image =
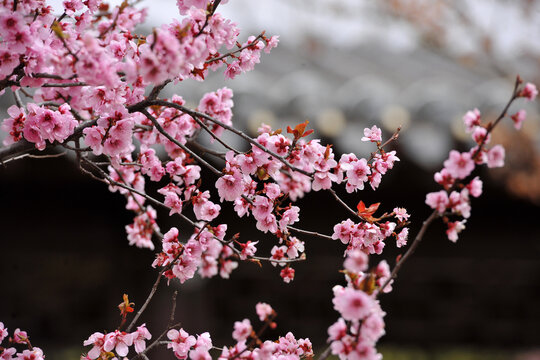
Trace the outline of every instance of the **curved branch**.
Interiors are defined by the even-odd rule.
[[[329,240],[334,240],[331,236],[311,231],[301,229],[288,225],[290,226],[287,226],[288,229],[301,234],[310,236],[317,237]]]
[[[28,141],[24,139],[22,139],[17,142],[8,146],[0,148],[0,163],[6,163],[23,154],[28,153],[35,150],[35,144]],[[66,139],[65,143],[74,140],[78,138],[82,135],[82,131],[86,128],[92,126],[96,124],[96,120],[91,120],[81,124],[76,128],[71,136]],[[60,144],[56,143],[47,143],[46,149],[54,147]]]
[[[395,266],[392,271],[391,275],[380,288],[379,293],[380,294],[392,280],[396,278],[398,273],[402,267],[409,257],[413,255],[416,249],[422,240],[427,229],[434,220],[440,216],[437,210],[434,210],[428,218],[424,221],[422,226],[416,237],[411,245]]]
[[[170,141],[172,142],[194,158],[203,165],[213,172],[216,176],[222,176],[223,174],[218,170],[207,162],[206,161],[170,135],[159,123],[155,117],[150,114],[146,109],[138,110],[149,119],[154,125],[158,131]]]
[[[305,175],[311,178],[313,174],[309,172],[291,165],[288,161],[281,156],[268,149],[241,131],[218,120],[206,114],[190,109],[178,104],[163,100],[158,99],[154,100],[151,100],[139,106],[147,106],[156,105],[175,108],[193,117],[198,117],[206,119],[223,128],[234,133],[255,146],[267,153],[281,162],[287,167],[295,171]]]

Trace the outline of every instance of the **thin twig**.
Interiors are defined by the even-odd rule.
[[[130,331],[137,321],[141,315],[146,309],[147,307],[154,295],[157,290],[158,286],[165,271],[164,267],[159,273],[157,278],[149,294],[144,303],[132,320],[126,329],[126,332],[130,332]]]
[[[19,108],[23,108],[24,106],[20,97],[18,89],[17,89],[13,91],[14,98],[16,103]]]
[[[258,42],[258,40],[262,39],[264,34],[265,33],[261,33],[250,43],[234,51],[218,56],[219,57],[212,58],[206,61],[207,64],[213,62],[218,61],[241,51],[247,48],[255,46]]]
[[[337,194],[334,190],[330,188],[328,190],[331,194],[343,208],[347,210],[350,214],[357,218],[362,219],[360,220],[366,221],[361,216],[347,205]]]
[[[171,309],[168,326],[170,328],[172,325],[174,321],[176,308],[176,300],[178,292],[179,291],[175,290],[172,297],[172,304]]]
[[[317,233],[318,232],[309,231],[297,228],[289,225],[290,226],[287,226],[288,229],[301,234],[317,237],[330,240],[334,240],[333,239],[331,236],[323,234]]]
[[[194,158],[203,165],[213,172],[216,176],[222,176],[223,174],[218,170],[207,162],[206,161],[170,135],[159,123],[156,118],[149,113],[146,109],[142,109],[138,111],[145,115],[148,119],[152,121],[157,130],[170,141],[172,142]]]
[[[331,354],[331,346],[328,346],[319,357],[318,360],[324,360],[328,358]]]
[[[434,210],[428,218],[424,221],[422,226],[411,245],[406,252],[400,259],[393,269],[390,276],[380,288],[379,294],[383,293],[383,291],[390,282],[397,277],[397,275],[400,270],[409,257],[413,255],[416,249],[422,240],[426,231],[430,225],[435,219],[439,217],[439,214],[437,210]]]
[[[197,117],[192,117],[209,135],[221,144],[221,145],[237,154],[240,154],[240,152],[229,145],[227,144],[216,135],[208,128],[206,124],[205,124]]]
[[[198,143],[194,141],[189,141],[185,144],[190,147],[195,149],[202,153],[202,155],[206,154],[207,153],[223,160],[225,159],[226,154],[222,152],[215,151],[211,149],[205,147]]]
[[[218,120],[206,114],[190,109],[178,104],[171,102],[163,100],[157,99],[141,104],[147,106],[156,105],[175,108],[181,111],[194,117],[201,117],[206,119],[224,128],[225,129],[234,133],[250,143],[254,145],[278,160],[290,169],[305,175],[311,178],[313,174],[309,172],[291,165],[287,160],[260,144],[256,141],[241,131]]]
[[[47,83],[40,86],[43,87],[47,88],[51,87],[72,87],[85,86],[89,85],[83,82],[75,82],[73,83]]]

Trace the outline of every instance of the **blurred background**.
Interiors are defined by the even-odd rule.
[[[212,75],[203,83],[188,80],[165,90],[164,97],[177,92],[195,107],[203,93],[225,86],[234,90],[234,125],[253,135],[261,122],[283,128],[308,120],[317,133],[339,153],[353,152],[366,157],[374,148],[360,141],[364,128],[376,124],[390,136],[399,125],[403,128],[395,148],[401,161],[383,180],[380,190],[343,195],[352,207],[359,201],[382,202],[381,208],[406,207],[411,215],[413,237],[430,211],[424,203],[425,193],[439,189],[432,179],[452,148],[466,150],[471,146],[460,118],[476,106],[487,120],[496,118],[510,96],[516,75],[540,85],[540,1],[530,0],[423,1],[419,0],[231,0],[219,10],[240,25],[242,41],[250,34],[280,35],[280,45],[252,71],[228,82],[220,72]],[[379,346],[386,359],[540,359],[540,225],[540,122],[537,103],[517,102],[509,113],[525,108],[528,115],[521,132],[504,123],[494,132],[492,142],[506,145],[506,168],[479,172],[484,182],[484,196],[472,201],[472,216],[456,244],[447,241],[442,224],[432,226],[414,257],[404,266],[391,293],[380,298],[386,313],[386,332]],[[149,268],[155,254],[128,246],[123,226],[133,221],[121,195],[109,193],[106,186],[82,175],[71,158],[25,159],[0,168],[1,235],[0,266],[0,319],[11,331],[18,327],[28,331],[34,345],[42,348],[51,359],[77,358],[83,350],[82,343],[92,332],[115,329],[120,321],[117,306],[125,293],[140,307],[155,280],[156,272]],[[163,285],[142,319],[156,337],[168,319],[172,291],[178,290],[176,317],[190,334],[210,331],[217,346],[232,344],[233,323],[248,317],[256,324],[254,306],[259,300],[269,303],[278,311],[277,329],[268,334],[272,339],[291,330],[299,337],[309,337],[320,352],[325,346],[327,328],[339,315],[332,308],[332,286],[345,283],[338,271],[344,258],[341,244],[305,237],[308,261],[296,265],[296,280],[285,285],[279,277],[279,270],[268,265],[241,264],[229,280],[213,279]],[[330,235],[334,224],[348,217],[327,194],[314,193],[299,201],[302,211],[300,227]],[[139,3],[150,11],[147,31],[178,16],[174,0]],[[249,222],[239,222],[225,214],[219,220],[231,224],[229,233],[240,231],[243,239],[268,240]],[[389,244],[381,256],[393,266],[400,251]],[[183,226],[159,212],[162,232],[173,226]],[[8,92],[0,98],[3,119],[13,98]],[[248,148],[238,138],[226,135],[225,139],[239,148]],[[155,354],[151,358],[173,358],[172,354]],[[213,179],[204,185],[210,189]]]

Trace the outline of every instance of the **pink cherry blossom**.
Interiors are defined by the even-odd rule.
[[[195,347],[196,349],[200,349],[205,351],[209,351],[212,347],[212,341],[209,332],[205,332],[197,336]]]
[[[105,341],[105,334],[97,332],[94,332],[88,339],[83,342],[84,346],[93,345],[93,347],[88,353],[88,357],[93,360],[98,358],[103,350],[103,346]]]
[[[252,214],[256,220],[261,221],[265,219],[272,213],[273,209],[273,202],[268,198],[263,196],[257,195],[253,201],[253,205]]]
[[[26,344],[28,340],[28,336],[26,331],[21,331],[18,327],[14,332],[13,337],[13,341],[18,344]]]
[[[274,234],[278,229],[278,225],[275,217],[273,214],[269,214],[263,219],[257,221],[256,226],[259,230],[265,233],[269,231]]]
[[[219,273],[222,278],[227,279],[229,278],[232,271],[238,267],[238,262],[237,262],[230,260],[226,260],[221,263],[221,266],[219,270]]]
[[[390,280],[391,273],[390,268],[387,261],[383,260],[379,262],[375,268],[376,282],[377,286],[381,287],[389,278]],[[384,289],[383,291],[384,293],[388,293],[392,291],[392,285],[394,281],[393,278]],[[378,305],[378,302],[373,304]]]
[[[129,353],[129,348],[133,343],[133,334],[127,334],[124,332],[117,331],[110,333],[106,334],[104,339],[103,350],[109,352],[114,349],[116,353],[120,356],[125,356]]]
[[[400,248],[406,245],[409,232],[409,229],[405,227],[401,231],[396,237],[396,245],[399,249]]]
[[[5,328],[3,323],[1,321],[0,324],[0,344],[9,334],[7,330],[7,328]]]
[[[504,166],[505,152],[505,148],[500,145],[496,145],[487,152],[487,165],[489,168],[500,167]]]
[[[3,351],[0,352],[0,360],[11,360],[15,359],[13,357],[16,353],[17,352],[16,348],[12,347],[10,348],[4,348]]]
[[[470,203],[468,195],[468,190],[465,189],[460,192],[452,191],[449,197],[449,202],[448,206],[453,212],[458,214],[466,218],[470,217],[470,213],[471,209]]]
[[[342,339],[346,334],[347,336],[347,325],[344,320],[343,318],[339,318],[337,322],[332,325],[328,328],[329,341],[338,340]]]
[[[448,195],[446,191],[442,190],[438,192],[436,192],[428,193],[426,197],[425,203],[433,209],[435,209],[441,214],[445,212],[449,203]]]
[[[190,335],[183,329],[178,330],[172,329],[167,332],[167,338],[172,341],[167,345],[167,348],[172,348],[175,355],[178,359],[186,359],[189,352],[190,348],[196,344],[196,340],[194,336]]]
[[[368,167],[366,159],[362,159],[355,161],[351,163],[351,168],[346,171],[347,180],[347,184],[352,186],[352,189],[357,190],[364,190],[364,183],[368,181],[368,175],[372,173],[369,167]],[[349,187],[347,187],[347,191],[350,192]]]
[[[21,353],[17,354],[17,360],[43,360],[46,358],[45,357],[42,350],[38,347],[34,347],[30,350],[25,350]]]
[[[270,53],[271,49],[276,48],[279,42],[279,36],[272,36],[268,41],[264,51],[267,53]]]
[[[238,322],[238,321],[234,323],[234,330],[232,336],[235,340],[239,342],[244,341],[250,336],[253,330],[250,322],[249,319],[245,319],[241,322]]]
[[[367,316],[372,311],[373,305],[373,301],[367,294],[360,290],[356,290],[348,287],[344,288],[340,286],[336,286],[333,288],[334,296],[333,301],[334,307],[341,315],[346,320],[359,320]]]
[[[169,216],[176,213],[176,214],[180,214],[182,211],[182,202],[181,200],[176,193],[170,192],[168,192],[165,197],[164,204],[171,209],[169,213]]]
[[[240,244],[241,250],[242,248],[240,255],[239,255],[241,260],[245,260],[250,257],[254,256],[257,250],[255,246],[258,242],[247,241],[245,244]]]
[[[453,177],[458,179],[462,179],[466,177],[473,171],[475,167],[474,162],[470,153],[460,153],[455,150],[451,150],[448,159],[444,161],[444,166],[448,173]]]
[[[526,83],[526,84],[519,94],[519,96],[524,97],[529,101],[533,101],[536,97],[538,95],[538,91],[535,85],[531,83]]]
[[[228,201],[233,201],[240,197],[244,190],[243,178],[239,170],[232,170],[232,173],[223,176],[218,179],[215,184],[221,201],[225,200]]]
[[[347,253],[347,257],[344,262],[344,268],[351,272],[357,272],[355,273],[366,271],[368,267],[368,255],[360,250],[356,249],[356,250]]]
[[[295,274],[295,270],[292,268],[288,266],[286,266],[280,271],[280,275],[285,283],[287,283],[291,282],[294,278]]]
[[[478,176],[473,179],[470,182],[467,186],[467,188],[472,197],[479,197],[482,193],[482,189],[483,183],[479,178]]]
[[[434,179],[437,183],[441,185],[446,189],[450,188],[454,183],[455,179],[451,176],[447,169],[443,168],[440,172],[436,172],[434,175]]]
[[[517,129],[515,130],[520,130],[524,121],[525,121],[527,115],[526,111],[522,109],[523,110],[520,110],[516,113],[511,116],[511,118],[514,124],[514,127]]]
[[[367,128],[364,129],[364,137],[361,138],[361,141],[365,141],[378,142],[382,141],[382,131],[378,127],[374,125],[371,129]]]
[[[478,144],[487,144],[490,142],[491,136],[487,133],[487,129],[483,127],[479,126],[478,126],[474,128],[472,135],[473,140]]]
[[[148,330],[147,329],[145,324],[141,324],[143,325],[138,326],[136,332],[132,333],[133,337],[133,343],[135,350],[135,352],[139,354],[139,353],[143,352],[146,348],[146,344],[145,340],[150,340],[152,336]]]
[[[194,348],[196,349],[190,351],[189,354],[189,358],[192,360],[212,360],[212,358],[208,351],[201,348]]]
[[[410,216],[405,208],[397,208],[397,207],[393,209],[393,211],[396,217],[400,221],[407,221]]]
[[[463,121],[466,127],[467,132],[472,132],[474,128],[481,125],[481,116],[480,112],[477,108],[473,109],[475,110],[469,111],[463,116]]]
[[[287,249],[286,253],[289,258],[292,259],[296,258],[301,254],[299,253],[303,253],[305,249],[304,242],[299,240],[297,237],[291,236],[287,242]]]
[[[262,302],[260,302],[256,304],[256,312],[260,320],[260,321],[264,321],[270,316],[271,316],[274,310],[272,308],[269,304]]]
[[[285,231],[288,225],[291,225],[298,221],[299,221],[299,216],[300,208],[296,206],[291,206],[290,208],[285,211],[282,215],[280,220],[279,221],[279,226],[282,231]]]
[[[221,206],[210,201],[207,201],[201,206],[198,218],[200,220],[207,221],[211,221],[217,217],[220,214]]]
[[[456,242],[458,238],[458,234],[464,229],[465,229],[465,220],[461,220],[463,221],[448,222],[447,227],[448,225],[448,230],[447,228],[446,233],[447,235],[449,240],[453,242]]]
[[[147,206],[145,211],[135,217],[133,223],[126,226],[125,228],[128,235],[128,240],[130,245],[134,245],[141,248],[148,248],[153,251],[154,245],[151,239],[154,232],[160,230],[156,222],[156,211],[151,206]]]
[[[185,15],[190,8],[193,7],[201,9],[206,9],[209,0],[177,0],[177,6],[180,10],[180,14]]]
[[[274,200],[280,196],[281,192],[281,191],[278,184],[272,183],[266,183],[264,186],[266,195],[270,200]]]

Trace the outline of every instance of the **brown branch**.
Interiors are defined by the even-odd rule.
[[[139,318],[146,309],[151,300],[156,292],[164,272],[166,271],[166,268],[163,268],[159,273],[157,278],[153,285],[151,290],[143,305],[139,310],[130,323],[126,329],[126,332],[129,332],[136,323]]]
[[[176,308],[176,300],[178,292],[176,289],[173,294],[171,304],[172,302],[170,315],[169,319],[168,328],[170,329],[174,321],[175,314]]]
[[[232,151],[236,154],[240,154],[240,152],[229,145],[227,144],[211,131],[206,124],[205,124],[197,117],[192,117],[208,134],[226,148]]]
[[[363,218],[356,212],[347,205],[337,194],[334,190],[330,188],[328,190],[331,194],[343,208],[347,210],[350,214],[357,218],[363,220],[361,221],[365,221],[365,219]]]
[[[190,148],[192,148],[202,153],[202,155],[206,154],[207,153],[214,156],[224,160],[226,154],[221,152],[215,151],[211,149],[205,147],[198,143],[194,141],[189,141],[185,144]]]
[[[71,80],[76,78],[77,77],[76,75],[72,75],[72,76],[68,78],[64,78],[58,75],[45,73],[34,73],[30,75],[30,77],[35,78],[44,78],[60,80]]]
[[[206,114],[190,109],[178,104],[171,102],[163,100],[158,99],[156,100],[152,100],[138,106],[147,106],[156,105],[175,108],[179,110],[194,117],[201,117],[210,121],[224,128],[225,129],[234,133],[250,143],[261,149],[261,150],[275,158],[282,163],[287,167],[295,171],[303,174],[311,178],[313,174],[309,172],[291,165],[287,160],[263,146],[253,139],[241,131],[218,120]]]
[[[151,120],[154,125],[158,131],[170,141],[172,142],[194,158],[203,165],[213,172],[216,176],[223,176],[222,172],[218,170],[207,162],[206,161],[170,135],[159,123],[155,117],[150,114],[147,110],[142,109],[138,111],[144,115],[150,120]]]
[[[20,97],[18,89],[12,91],[16,104],[19,108],[23,108],[24,106],[22,101]]]
[[[426,231],[430,225],[435,219],[439,217],[439,214],[437,210],[434,210],[428,218],[424,221],[422,226],[411,245],[406,252],[400,259],[393,269],[390,276],[380,288],[379,293],[380,295],[386,287],[392,280],[396,278],[398,273],[402,267],[405,262],[413,255],[416,249],[422,240]]]
[[[53,87],[72,87],[85,86],[89,85],[83,82],[75,82],[73,83],[47,83],[40,86],[46,88]]]
[[[19,82],[17,81],[10,80],[13,75],[17,75],[19,78],[25,75],[23,71],[24,67],[24,63],[20,63],[12,72],[11,74],[7,75],[4,79],[0,80],[0,91],[1,91],[6,88],[12,86],[19,86]]]
[[[331,236],[323,234],[317,233],[318,232],[309,231],[297,228],[289,225],[290,226],[287,226],[288,229],[301,234],[310,236],[317,237],[329,240],[334,240]]]
[[[212,58],[206,61],[207,64],[213,62],[218,61],[227,57],[231,56],[236,53],[240,52],[247,48],[255,46],[257,44],[258,40],[263,39],[264,32],[260,34],[252,41],[252,42],[236,50],[219,56],[214,58]]]

